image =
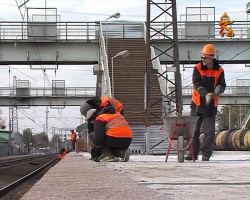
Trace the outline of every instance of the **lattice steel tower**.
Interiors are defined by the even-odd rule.
[[[18,131],[18,113],[17,108],[16,106],[12,106],[10,107],[9,108],[9,129],[11,133],[15,131]],[[16,80],[16,76],[14,76],[13,79],[13,85],[12,89],[11,96],[15,96],[16,94],[16,85],[17,81]]]
[[[150,72],[151,64],[155,59],[159,59],[160,56],[166,58],[168,62],[173,65],[170,67],[166,67],[166,70],[161,73],[158,72],[158,75],[162,77],[166,80],[166,85],[170,83],[175,87],[175,91],[169,91],[167,87],[166,92],[162,94],[164,99],[175,104],[177,109],[172,110],[182,114],[183,107],[182,100],[182,87],[180,70],[179,61],[178,36],[177,29],[177,21],[176,0],[147,0],[147,14],[146,31],[147,29],[146,38],[147,57],[146,80],[146,124],[150,124]],[[168,44],[165,50],[157,48],[152,44],[155,39],[157,35],[157,40],[161,39],[164,43]],[[152,58],[151,50],[152,46],[155,51],[161,52],[157,55]],[[168,73],[174,72],[174,81],[171,81],[168,77]],[[157,13],[155,18],[151,16],[152,10]],[[170,19],[167,22],[166,18]],[[164,20],[161,19],[164,18]],[[175,96],[175,98],[172,97]]]

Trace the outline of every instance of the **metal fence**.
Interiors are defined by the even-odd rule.
[[[249,96],[250,92],[250,86],[227,86],[223,94],[221,95],[226,95],[228,96],[233,95],[231,96],[240,95],[244,95]],[[183,87],[182,90],[182,95],[192,95],[192,93],[193,87],[191,86],[187,86],[189,87]],[[175,87],[171,86],[169,88],[172,93],[175,89]]]
[[[43,96],[48,97],[93,97],[95,96],[96,88],[94,87],[76,87],[56,88],[30,88],[15,88],[17,89],[7,87],[4,87],[0,88],[0,96],[9,96],[28,97],[39,97]]]
[[[103,33],[110,38],[143,38],[144,32],[143,26],[144,22],[131,22],[126,21],[122,22],[106,22],[108,23],[101,22],[27,22],[0,22],[0,40],[7,40],[46,41],[71,40],[83,40],[85,41],[98,40],[99,38],[100,23],[103,23]],[[219,33],[220,28],[219,21],[182,21],[177,23],[178,39],[188,40],[193,39],[197,40],[212,39],[222,39],[226,40],[231,39],[249,39],[249,23],[246,21],[236,21],[231,25],[227,27],[231,28],[234,32],[235,36],[233,38],[221,37]],[[169,22],[155,22],[151,24],[151,39],[166,39],[173,38],[173,30],[171,25],[166,28]]]

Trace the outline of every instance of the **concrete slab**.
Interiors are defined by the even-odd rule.
[[[199,160],[195,162],[189,161],[182,163],[178,163],[176,155],[170,155],[168,162],[165,162],[165,156],[141,155],[132,155],[129,162],[97,163],[89,160],[91,154],[79,152],[80,153],[71,152],[63,159],[46,173],[44,177],[33,186],[28,193],[23,196],[22,200],[31,200],[35,199],[44,200],[59,199],[76,200],[80,199],[89,200],[99,199],[111,200],[115,199],[124,200],[151,200],[155,199],[160,200],[221,200],[235,199],[240,200],[248,199],[250,182],[249,179],[249,152],[214,152],[214,155],[209,162],[203,162]]]
[[[209,200],[248,199],[250,182],[249,179],[249,159],[250,157],[249,152],[214,152],[213,158],[212,156],[209,162],[202,162],[201,159],[195,162],[186,161],[183,163],[178,163],[176,155],[170,155],[167,162],[165,162],[165,156],[139,155],[132,155],[129,162],[125,163],[124,162],[114,163],[99,163],[100,165],[116,171],[124,176],[128,177],[141,185],[144,185],[166,196],[166,199],[185,200],[191,200],[196,199]],[[84,157],[88,158],[90,157],[88,153],[83,153]]]

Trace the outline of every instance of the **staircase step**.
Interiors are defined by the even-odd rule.
[[[129,56],[125,58],[117,57],[113,59],[114,91],[115,97],[123,104],[124,108],[125,117],[130,125],[145,125],[144,95],[144,91],[146,67],[146,47],[144,39],[122,39],[118,38],[116,39],[112,38],[108,40],[109,74],[112,81],[112,77],[111,70],[112,70],[111,57],[122,51],[126,49],[130,52]],[[162,101],[161,103],[162,95],[160,89],[156,70],[151,70],[150,104],[153,105],[150,109],[150,111],[153,115],[150,116],[150,124],[155,125],[162,124],[161,118],[162,110]]]

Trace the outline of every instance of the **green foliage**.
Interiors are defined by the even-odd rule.
[[[234,106],[232,104],[231,109],[231,129],[240,129],[242,128],[242,124],[238,123],[241,122],[239,121],[244,122],[244,120],[248,115],[248,107],[242,106],[238,106],[240,105]],[[228,104],[227,106],[223,106],[217,115],[217,119],[218,127],[219,131],[225,130],[229,130],[229,111],[230,107]]]
[[[23,143],[27,145],[27,147],[33,146],[35,149],[46,147],[50,146],[49,145],[49,140],[47,134],[45,132],[37,133],[32,133],[32,129],[28,128],[27,128],[23,130],[22,135],[22,139]]]
[[[0,127],[6,126],[5,125],[5,119],[4,121],[1,117],[2,113],[2,111],[0,109]]]
[[[32,146],[33,137],[32,136],[32,130],[29,128],[27,128],[23,130],[22,135],[22,141],[25,145],[26,144],[27,147]]]
[[[49,140],[48,136],[45,132],[41,132],[41,133],[36,134],[36,149],[38,148],[42,148],[50,146],[49,145]]]

